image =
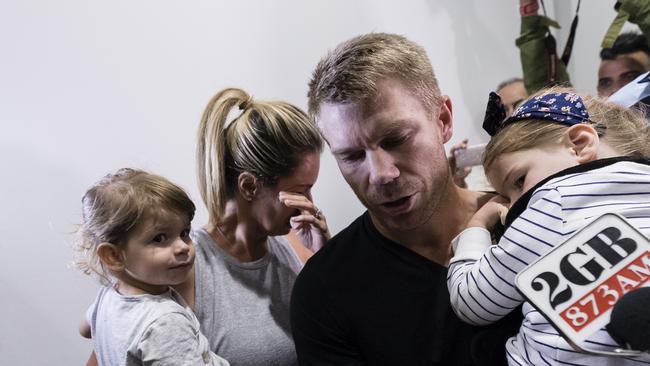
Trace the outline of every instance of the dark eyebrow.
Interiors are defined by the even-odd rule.
[[[374,133],[371,137],[371,141],[375,142],[380,141],[385,138],[390,137],[397,135],[401,135],[409,133],[417,128],[410,123],[410,121],[406,119],[407,120],[397,120],[390,125],[383,128],[381,132]],[[343,148],[336,150],[331,150],[331,154],[339,156],[344,155],[348,155],[365,149],[363,148]]]
[[[363,150],[364,149],[354,148],[341,148],[343,149],[333,150],[331,152],[332,154],[338,156],[344,155],[348,155],[355,152]]]
[[[619,77],[625,76],[633,74],[639,75],[644,72],[636,70],[629,70],[625,72],[624,72],[619,75]]]
[[[414,127],[408,124],[407,125],[408,120],[400,120],[395,123],[387,127],[378,137],[383,138],[387,136],[396,135],[407,133],[413,131]]]

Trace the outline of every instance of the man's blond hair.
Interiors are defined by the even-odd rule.
[[[397,78],[420,99],[427,110],[431,111],[441,100],[440,90],[430,62],[424,49],[419,45],[399,35],[382,33],[372,33],[358,36],[344,42],[328,53],[317,65],[309,82],[308,101],[309,113],[313,120],[318,116],[322,103],[366,103],[372,101],[377,95],[377,82],[390,78]]]

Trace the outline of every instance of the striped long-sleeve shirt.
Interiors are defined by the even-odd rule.
[[[553,178],[535,190],[525,210],[509,226],[497,245],[491,245],[490,235],[486,230],[479,228],[469,228],[459,234],[454,240],[454,254],[449,267],[448,283],[452,306],[459,317],[465,321],[477,325],[490,324],[501,318],[525,301],[515,288],[515,276],[528,265],[557,245],[561,244],[573,233],[595,217],[607,212],[614,212],[624,216],[647,236],[650,236],[650,165],[621,159],[597,168]],[[575,351],[542,315],[528,303],[523,303],[524,321],[517,336],[510,339],[505,346],[509,365],[650,365],[650,356],[639,358],[617,358],[586,355]],[[610,351],[618,346],[605,330],[602,329],[587,341],[592,348]]]

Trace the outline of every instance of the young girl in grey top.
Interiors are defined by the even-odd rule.
[[[79,248],[85,256],[76,263],[87,273],[96,272],[105,285],[89,309],[81,330],[83,335],[92,337],[95,354],[99,365],[228,365],[227,361],[211,352],[207,339],[199,330],[199,322],[181,296],[169,286],[185,282],[193,267],[195,252],[190,236],[190,223],[196,208],[183,190],[162,177],[131,169],[123,169],[105,177],[87,191],[83,198],[83,224],[79,231]]]

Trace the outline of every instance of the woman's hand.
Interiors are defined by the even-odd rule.
[[[298,238],[305,247],[315,252],[324,246],[331,236],[329,232],[325,216],[313,203],[310,195],[305,195],[291,192],[281,191],[278,198],[288,207],[300,210],[300,215],[291,218],[291,226]]]
[[[502,196],[497,195],[492,198],[477,211],[468,222],[467,227],[481,227],[489,230],[495,226],[501,219],[502,222],[507,213],[510,202]]]

